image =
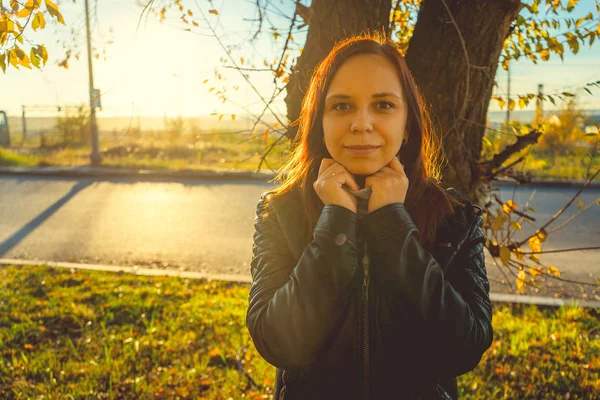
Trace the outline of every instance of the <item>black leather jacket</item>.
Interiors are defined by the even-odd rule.
[[[430,252],[420,245],[416,226],[402,203],[389,204],[358,220],[352,211],[337,205],[325,205],[313,234],[313,241],[303,246],[300,236],[300,224],[303,217],[300,199],[292,192],[276,199],[267,210],[264,193],[258,203],[251,266],[252,277],[246,323],[257,350],[265,360],[277,368],[275,399],[458,399],[455,377],[474,369],[493,340],[492,311],[483,251],[482,210],[469,202],[455,190],[449,188],[450,194],[467,204],[445,220],[438,228],[434,247]],[[368,267],[370,276],[367,297],[364,289],[363,245],[366,241],[370,261]]]

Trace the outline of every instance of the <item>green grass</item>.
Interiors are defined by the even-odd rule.
[[[124,274],[48,268],[43,266],[19,267],[0,267],[0,399],[32,398],[61,399],[70,395],[74,398],[153,399],[207,399],[272,398],[275,370],[257,354],[245,326],[245,315],[249,289],[248,285],[164,277],[149,277]],[[519,399],[558,398],[583,399],[600,398],[600,324],[598,311],[571,307],[540,309],[533,306],[494,305],[495,341],[475,370],[459,378],[460,399],[486,399],[496,398]]]
[[[100,149],[103,154],[103,164],[116,167],[175,171],[182,170],[218,170],[255,171],[260,161],[260,155],[275,142],[277,138],[269,137],[265,142],[257,136],[250,140],[242,136],[223,133],[201,135],[193,137],[189,135],[181,138],[175,143],[171,143],[161,135],[119,140],[119,138],[101,137]],[[14,165],[33,166],[37,165],[58,166],[76,166],[89,165],[91,149],[90,145],[82,145],[66,147],[60,147],[58,142],[49,140],[49,147],[40,147],[39,139],[32,138],[20,147],[13,149],[10,153],[13,161],[3,165]],[[288,145],[287,141],[281,141],[267,156],[267,164],[276,171],[283,164]],[[264,162],[260,170],[270,171]],[[0,165],[2,165],[2,156],[0,152]]]
[[[31,156],[21,155],[7,149],[0,148],[0,166],[36,166],[39,160],[36,156]]]
[[[588,178],[588,167],[590,163],[590,156],[583,152],[575,153],[567,155],[561,154],[549,154],[532,152],[526,161],[523,170],[528,171],[536,178],[551,179],[561,180],[560,179],[585,181]],[[589,170],[590,175],[600,168],[600,154],[597,154],[592,161],[591,167]],[[593,180],[596,182],[600,181],[600,174]],[[517,164],[516,169],[520,170],[521,166]],[[509,159],[508,163],[513,159]]]

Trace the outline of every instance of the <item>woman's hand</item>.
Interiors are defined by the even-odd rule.
[[[400,162],[398,158],[394,156],[390,163],[374,174],[365,178],[365,187],[371,187],[372,192],[368,204],[368,212],[370,213],[388,204],[397,203],[404,203],[408,189],[409,181],[404,171],[404,167]]]
[[[313,187],[319,197],[324,204],[334,204],[342,206],[357,214],[357,199],[345,190],[342,185],[346,184],[350,188],[354,190],[360,190],[353,175],[348,172],[342,165],[330,158],[324,158],[321,162],[317,180],[313,183]]]

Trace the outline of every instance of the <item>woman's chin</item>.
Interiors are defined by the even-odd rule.
[[[342,159],[333,159],[343,166],[347,171],[353,175],[371,175],[375,173],[385,166],[385,164],[380,164],[382,163],[375,160],[362,159],[354,160]]]
[[[384,167],[379,168],[379,169],[368,166],[351,166],[349,167],[344,167],[353,175],[361,175],[366,176],[371,175],[375,173],[380,169]]]

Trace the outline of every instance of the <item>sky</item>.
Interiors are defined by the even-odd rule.
[[[213,6],[206,0],[183,0],[182,4],[191,9],[200,26],[190,33],[179,19],[180,14],[174,10],[167,13],[167,20],[161,24],[156,14],[140,19],[143,7],[130,0],[91,0],[93,43],[99,44],[112,38],[115,43],[104,47],[107,59],[93,60],[95,86],[102,92],[102,110],[97,114],[101,117],[122,116],[200,116],[212,113],[244,115],[241,105],[253,112],[261,112],[261,100],[238,72],[224,67],[220,60],[228,55],[200,19],[200,9],[215,28],[225,45],[240,45],[241,49],[232,51],[234,59],[245,57],[245,67],[254,62],[257,68],[264,68],[262,60],[279,56],[271,34],[264,34],[253,48],[248,45],[251,31],[257,14],[254,0],[213,0]],[[40,70],[8,68],[5,74],[0,73],[0,108],[12,116],[20,116],[22,105],[76,105],[88,102],[88,76],[85,40],[85,13],[82,1],[61,1],[60,6],[67,26],[48,27],[43,31],[29,31],[26,38],[34,43],[45,43],[49,53],[48,64]],[[536,93],[538,84],[545,84],[545,94],[561,91],[574,91],[588,82],[600,80],[600,39],[590,48],[587,44],[575,55],[566,49],[563,63],[557,55],[551,54],[550,61],[535,64],[523,58],[511,64],[511,94]],[[64,56],[63,42],[71,36],[71,29],[81,53],[80,60],[71,59],[68,70],[56,65]],[[273,77],[270,72],[247,72],[259,92],[268,97],[273,90]],[[593,88],[594,97],[580,90],[580,106],[584,109],[600,109],[600,89]],[[209,88],[223,86],[215,78],[215,70],[225,78],[230,100],[223,104]],[[594,0],[581,0],[575,12],[567,16],[577,18],[591,11],[597,16]],[[499,86],[493,93],[506,97],[507,73],[499,67],[496,77]],[[288,24],[273,7],[269,17],[272,24],[283,30]],[[270,4],[291,16],[291,0],[273,0]],[[284,92],[272,106],[275,111],[285,115]],[[302,47],[306,32],[306,28],[295,34],[293,48]],[[52,116],[52,112],[31,112],[27,115]],[[490,111],[501,110],[493,100],[490,104]],[[262,31],[268,32],[271,25],[266,21]],[[279,46],[283,43],[284,32],[280,30]],[[213,8],[219,11],[219,16],[207,12]],[[528,109],[534,110],[533,101]]]

